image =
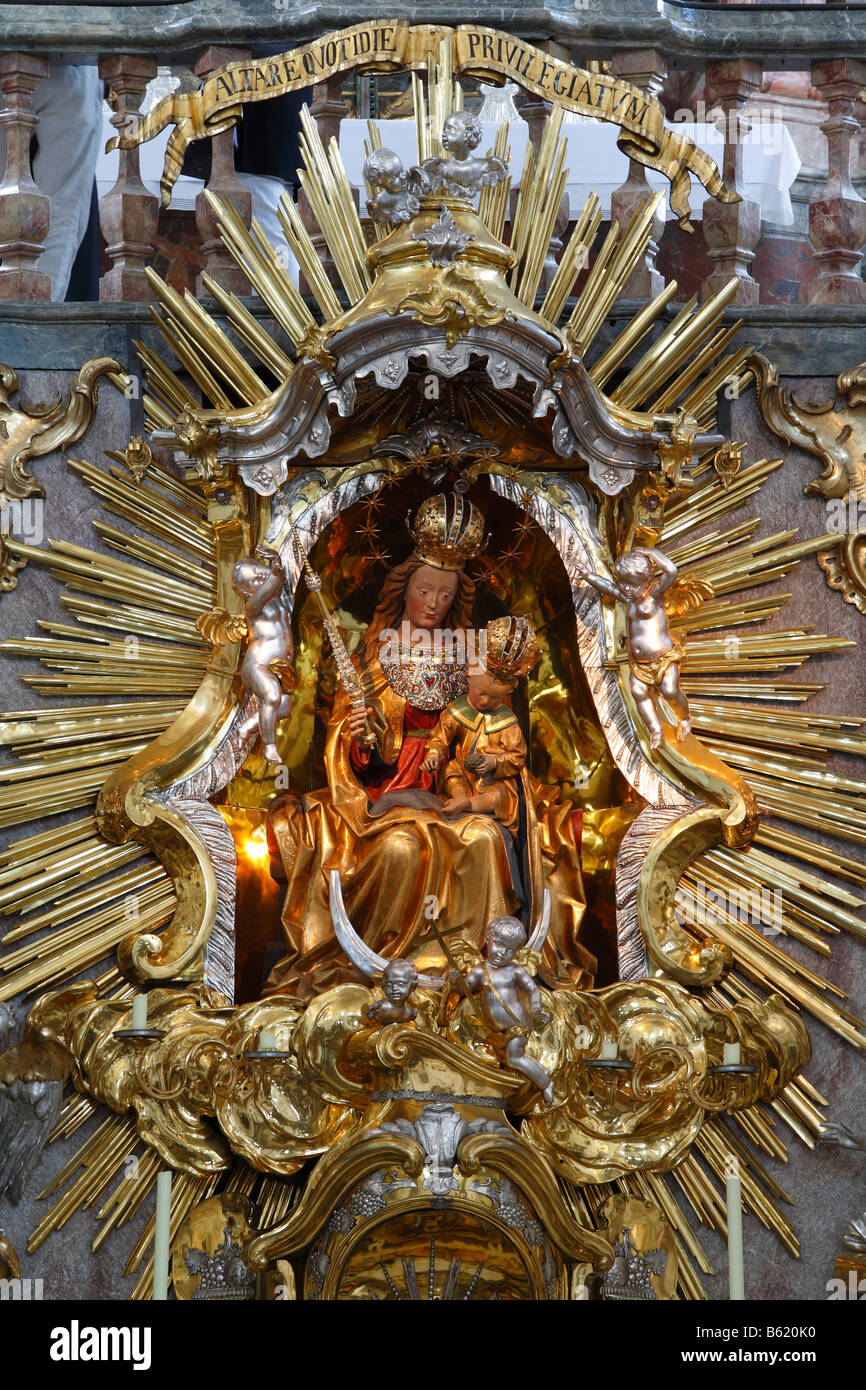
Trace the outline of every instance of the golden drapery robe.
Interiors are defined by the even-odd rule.
[[[275,800],[269,814],[269,837],[279,876],[287,882],[282,918],[290,953],[271,973],[266,992],[287,991],[309,996],[355,975],[335,939],[328,901],[328,880],[331,869],[339,869],[347,912],[355,928],[373,950],[386,958],[409,957],[422,969],[439,970],[445,963],[441,948],[428,927],[438,909],[437,930],[455,940],[459,935],[481,946],[488,921],[497,915],[521,913],[503,831],[491,814],[466,814],[452,819],[420,805],[375,805],[379,796],[393,786],[405,791],[430,789],[433,778],[417,771],[438,715],[416,710],[389,686],[377,658],[360,668],[367,702],[379,706],[388,727],[376,786],[364,785],[363,757],[348,731],[349,699],[342,690],[337,693],[324,752],[328,790]],[[530,921],[540,913],[543,886],[550,886],[554,906],[544,960],[549,971],[580,988],[590,987],[596,959],[578,941],[585,904],[579,857],[579,813],[525,773],[520,774],[525,800],[522,864],[530,895]]]
[[[465,696],[449,705],[443,712],[427,743],[427,752],[435,751],[440,759],[438,771],[440,788],[449,796],[461,792],[471,797],[481,794],[488,803],[487,807],[499,822],[514,834],[519,834],[520,802],[517,783],[525,767],[527,754],[526,744],[517,719],[510,708],[503,706],[490,713],[476,712]],[[495,777],[481,777],[466,766],[465,757],[474,752],[495,756],[497,763]]]

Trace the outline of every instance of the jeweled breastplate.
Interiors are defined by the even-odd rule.
[[[425,653],[402,652],[397,659],[381,659],[382,670],[392,690],[416,708],[427,711],[439,711],[468,690],[466,667],[448,658],[431,656]]]

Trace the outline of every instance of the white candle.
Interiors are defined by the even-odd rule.
[[[172,1175],[171,1170],[163,1170],[157,1175],[155,1229],[153,1265],[153,1301],[166,1301],[168,1296],[171,1197]]]
[[[602,1060],[613,1060],[617,1058],[618,1047],[616,1041],[603,1040],[600,1055]]]
[[[741,1065],[741,1052],[739,1042],[734,1043],[725,1043],[723,1047],[723,1065]]]
[[[258,1051],[276,1051],[276,1041],[274,1033],[270,1030],[266,1029],[262,1029],[258,1036]]]
[[[132,1020],[131,1027],[135,1030],[145,1030],[147,1027],[147,1012],[148,1004],[147,995],[143,993],[133,997],[132,1004]]]
[[[744,1255],[743,1251],[741,1183],[736,1160],[732,1158],[726,1173],[726,1191],[728,1242],[729,1286],[729,1299],[735,1301],[745,1300],[744,1283]]]

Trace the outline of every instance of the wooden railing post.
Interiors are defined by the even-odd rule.
[[[39,82],[48,76],[49,64],[43,58],[26,53],[11,52],[0,55],[0,125],[6,134],[7,160],[5,175],[0,186],[0,299],[34,301],[51,300],[51,277],[36,267],[50,223],[50,198],[39,190],[32,177],[30,163],[30,140],[38,119],[32,108],[33,93]]]
[[[226,249],[219,235],[216,215],[203,190],[197,195],[195,211],[197,229],[200,237],[204,271],[223,288],[239,295],[248,295],[250,291],[249,281]],[[252,195],[237,177],[234,160],[234,128],[214,135],[211,139],[211,170],[207,190],[231,204],[246,227],[251,225]],[[251,53],[247,50],[210,45],[199,56],[195,65],[195,73],[203,79],[216,69],[235,61],[249,61]],[[207,293],[200,275],[196,287],[196,293]]]
[[[111,267],[99,282],[99,296],[101,301],[145,301],[152,297],[145,275],[145,268],[153,253],[153,243],[158,221],[158,198],[143,185],[140,173],[140,153],[138,148],[119,151],[117,180],[112,189],[101,198],[99,211],[101,230],[106,242],[106,251]],[[109,99],[115,110],[111,123],[122,133],[138,113],[145,89],[158,70],[156,61],[142,54],[111,54],[101,57],[99,64],[99,74],[109,85]]]
[[[722,171],[726,185],[742,195],[739,203],[723,203],[714,198],[706,198],[702,209],[704,238],[713,268],[702,286],[702,298],[710,299],[735,276],[739,282],[734,303],[758,304],[761,289],[749,270],[761,235],[761,205],[746,197],[743,175],[743,143],[751,126],[741,112],[741,107],[760,86],[762,75],[762,64],[746,59],[708,62],[706,68],[708,100],[720,106],[724,114],[724,148]]]

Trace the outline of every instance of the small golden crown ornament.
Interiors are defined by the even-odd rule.
[[[486,666],[489,673],[498,679],[515,681],[532,670],[539,658],[540,652],[532,626],[526,617],[505,616],[489,621],[486,630]]]
[[[437,494],[427,499],[419,506],[413,522],[407,512],[407,527],[413,539],[415,555],[427,564],[443,570],[458,571],[483,548],[485,541],[483,516],[473,503],[459,493],[451,492],[446,494]]]

